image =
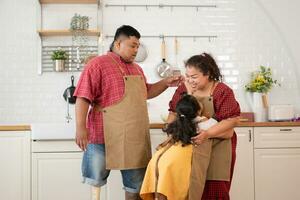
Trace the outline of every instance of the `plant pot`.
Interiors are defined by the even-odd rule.
[[[54,70],[58,72],[61,72],[65,70],[65,60],[55,60],[54,66]]]

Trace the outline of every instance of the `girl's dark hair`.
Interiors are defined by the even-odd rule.
[[[166,129],[163,130],[168,133],[167,134],[172,136],[173,142],[176,142],[181,141],[183,144],[183,146],[191,143],[191,137],[195,136],[197,131],[197,124],[193,122],[194,118],[198,115],[198,112],[201,108],[198,102],[194,96],[188,95],[183,95],[183,96],[178,102],[176,106],[176,112],[177,116],[175,121],[169,124]]]
[[[211,55],[206,53],[202,53],[202,54],[193,56],[188,59],[185,64],[185,67],[194,67],[203,73],[204,75],[208,75],[210,81],[222,81],[222,76],[220,72],[219,68],[214,59]]]
[[[117,29],[115,35],[114,34],[114,39],[111,45],[110,46],[110,51],[114,50],[113,49],[114,42],[121,36],[125,36],[129,38],[130,36],[134,36],[139,39],[140,39],[141,35],[140,34],[136,29],[131,26],[127,25],[123,25]]]

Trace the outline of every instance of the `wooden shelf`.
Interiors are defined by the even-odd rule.
[[[97,4],[98,2],[98,0],[40,0],[38,1],[42,4]]]
[[[47,36],[45,37],[54,36],[71,36],[72,34],[73,33],[69,30],[39,30],[38,32],[40,36]],[[98,30],[87,30],[87,35],[90,36],[98,36],[99,38],[100,34],[100,31]]]

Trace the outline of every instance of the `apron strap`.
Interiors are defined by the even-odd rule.
[[[120,66],[120,62],[119,64],[111,55],[108,55],[111,59],[116,65],[119,69],[124,77],[125,75],[126,77],[126,74],[121,65]],[[137,68],[137,69],[141,74],[140,70],[134,65],[132,65],[136,68]]]
[[[214,81],[212,86],[210,90],[210,97],[214,96],[213,95],[213,93],[218,83],[217,83]]]
[[[119,69],[123,76],[126,76],[126,74],[124,70],[123,70],[121,65],[110,55],[108,55],[115,64]]]
[[[92,106],[93,111],[98,112],[103,112],[103,108],[98,104],[97,103],[93,103]]]

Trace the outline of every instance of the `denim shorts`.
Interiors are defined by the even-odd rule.
[[[100,187],[106,184],[108,176],[109,176],[110,170],[106,169],[105,154],[105,144],[88,144],[87,149],[84,153],[82,163],[82,170],[83,182],[97,187]],[[146,168],[141,168],[137,169],[132,169],[120,170],[122,175],[123,185],[123,189],[128,192],[135,193],[139,193],[143,180],[145,174]]]

